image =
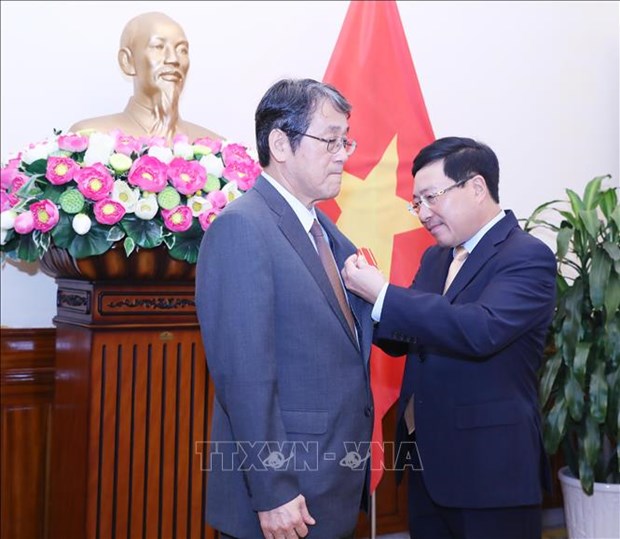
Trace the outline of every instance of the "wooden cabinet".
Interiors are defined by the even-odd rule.
[[[47,537],[48,511],[50,441],[54,379],[55,329],[13,329],[1,328],[0,333],[0,389],[1,395],[0,418],[1,443],[0,476],[0,502],[1,508],[0,537],[8,539],[39,539]]]

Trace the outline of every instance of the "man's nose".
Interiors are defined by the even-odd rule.
[[[179,58],[176,50],[173,46],[169,45],[167,45],[165,51],[165,57],[164,59],[165,63],[178,65],[179,63]]]
[[[425,223],[431,216],[433,212],[424,204],[420,204],[420,206],[417,213],[418,213],[418,217],[420,221],[420,222]]]

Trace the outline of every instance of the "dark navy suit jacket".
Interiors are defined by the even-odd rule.
[[[433,500],[443,506],[466,508],[514,506],[540,503],[541,484],[548,488],[548,466],[542,443],[537,377],[555,302],[556,261],[552,251],[539,240],[521,230],[512,212],[510,212],[487,232],[466,260],[446,294],[441,295],[452,256],[452,249],[432,246],[425,253],[411,288],[388,286],[376,338],[397,341],[406,346],[407,358],[399,406],[400,410],[397,439],[404,439],[403,409],[411,394],[415,395],[416,440],[426,485]]]
[[[205,233],[197,266],[196,300],[209,371],[215,387],[208,476],[207,521],[217,529],[240,539],[262,537],[256,512],[272,509],[303,493],[310,513],[318,521],[308,536],[320,539],[337,539],[353,532],[357,521],[366,473],[364,462],[350,458],[363,442],[368,449],[373,423],[372,397],[370,392],[368,362],[372,338],[371,306],[355,295],[347,295],[357,323],[357,337],[352,336],[314,246],[288,202],[262,177],[253,188],[226,208]],[[320,211],[318,217],[329,238],[338,268],[356,249]]]

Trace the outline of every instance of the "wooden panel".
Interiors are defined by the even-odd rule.
[[[48,473],[52,403],[54,383],[54,355],[55,329],[13,329],[1,328],[0,333],[0,389],[2,396],[0,411],[1,450],[0,471],[0,497],[1,509],[0,538],[41,539],[47,537],[47,498],[49,482]]]

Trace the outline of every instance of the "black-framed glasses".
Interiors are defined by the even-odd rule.
[[[357,145],[356,141],[343,136],[341,137],[336,137],[328,139],[296,131],[289,131],[289,133],[304,136],[323,142],[327,144],[327,151],[332,154],[336,154],[340,149],[344,147],[346,154],[351,155],[355,150]]]
[[[408,204],[408,211],[414,215],[418,215],[422,205],[431,210],[436,203],[438,198],[451,190],[464,184],[472,178],[466,178],[468,179],[461,180],[447,187],[427,195],[420,195],[419,200],[415,202],[415,200]]]

